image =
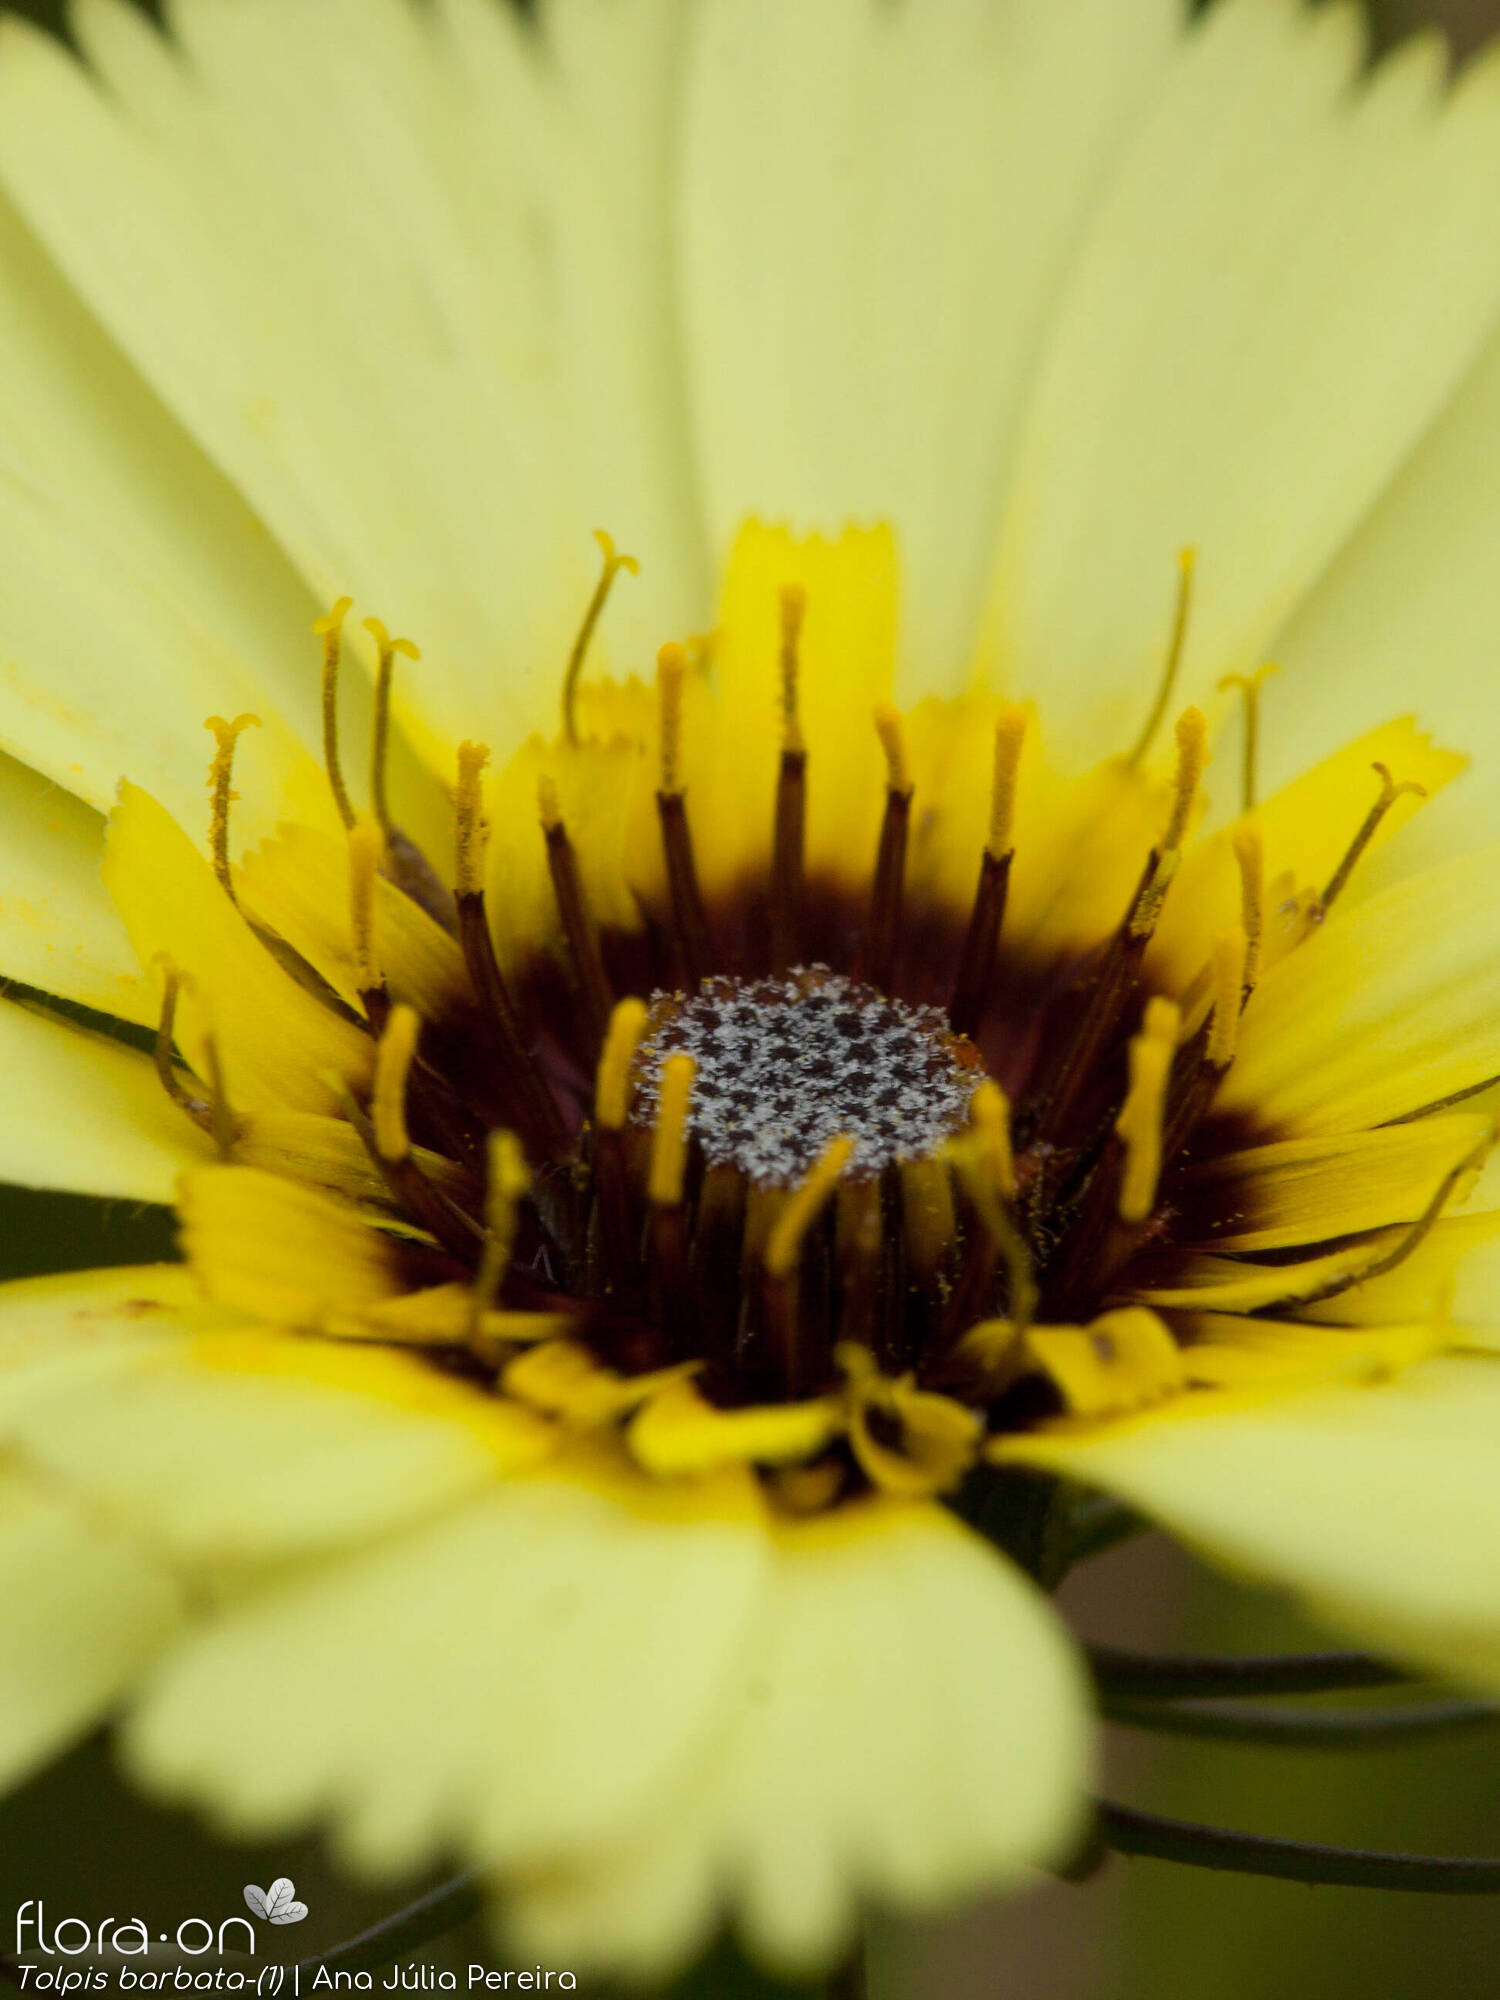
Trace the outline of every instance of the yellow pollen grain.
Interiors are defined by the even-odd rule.
[[[906,797],[912,790],[912,781],[906,751],[901,714],[892,703],[882,702],[874,709],[874,723],[887,763],[887,790]]]
[[[784,752],[796,754],[805,750],[798,709],[798,681],[800,669],[800,639],[806,611],[807,595],[805,587],[799,584],[782,585],[779,598],[781,638],[779,659],[781,684],[782,744]]]
[[[538,809],[541,823],[546,831],[551,832],[563,825],[556,782],[545,774],[538,779]]]
[[[648,1178],[648,1200],[656,1207],[676,1207],[682,1202],[687,1158],[689,1105],[697,1066],[692,1056],[680,1050],[668,1056],[662,1068],[656,1120],[652,1130]]]
[[[416,662],[422,657],[414,641],[403,637],[392,638],[380,618],[368,617],[363,626],[375,641],[379,653],[375,692],[370,783],[373,811],[383,832],[388,835],[393,830],[386,792],[390,710],[395,658],[399,655]]]
[[[1018,706],[1006,704],[1001,709],[995,728],[994,759],[989,823],[986,850],[996,862],[1012,851],[1015,797],[1019,763],[1027,724],[1026,711]]]
[[[234,753],[239,736],[247,727],[261,726],[260,717],[251,713],[241,713],[231,722],[216,714],[206,718],[204,725],[215,736],[216,748],[210,766],[207,782],[212,794],[210,813],[209,845],[215,874],[231,901],[236,900],[229,867],[229,807],[239,796],[231,788]]]
[[[465,740],[459,744],[457,754],[458,773],[455,794],[455,888],[460,897],[481,893],[485,840],[482,775],[490,757],[488,745]]]
[[[1150,1217],[1161,1169],[1162,1126],[1168,1083],[1180,1025],[1180,1011],[1174,1002],[1157,997],[1147,1003],[1142,1031],[1129,1042],[1129,1083],[1126,1098],[1115,1125],[1126,1152],[1117,1202],[1118,1215],[1127,1224],[1141,1224]]]
[[[629,1112],[631,1089],[631,1065],[645,1030],[648,1009],[642,1000],[631,997],[618,1002],[612,1012],[597,1070],[595,1101],[596,1121],[601,1130],[619,1131],[625,1127]]]
[[[1243,978],[1246,996],[1257,982],[1261,956],[1264,919],[1264,865],[1263,842],[1259,831],[1251,827],[1240,827],[1232,836],[1232,845],[1241,880],[1241,924],[1247,940]]]
[[[670,641],[659,649],[657,661],[657,683],[659,710],[660,763],[660,793],[667,798],[681,793],[680,765],[683,695],[688,663],[685,647]]]
[[[996,1186],[1007,1200],[1014,1199],[1017,1189],[1010,1125],[1010,1107],[1002,1088],[992,1079],[986,1079],[974,1092],[970,1102],[970,1121],[990,1163]]]
[[[379,827],[368,821],[359,821],[349,832],[350,895],[351,932],[357,984],[361,992],[375,991],[383,984],[374,935],[375,882],[384,856],[384,839]]]
[[[1174,782],[1174,794],[1168,825],[1161,843],[1162,852],[1180,850],[1201,777],[1208,761],[1206,718],[1200,709],[1191,705],[1181,715],[1175,727],[1178,756]]]
[[[568,742],[575,746],[580,740],[576,718],[577,695],[583,669],[594,632],[609,596],[615,579],[622,569],[639,576],[639,563],[635,557],[619,551],[608,532],[598,527],[593,532],[603,556],[601,572],[574,641],[565,672],[561,702],[564,733]]]
[[[356,816],[342,773],[338,739],[337,698],[344,621],[353,604],[353,598],[346,595],[339,598],[328,613],[314,622],[312,631],[322,639],[322,725],[325,768],[337,810],[346,828],[353,825]]]
[[[377,1149],[382,1159],[396,1165],[410,1156],[411,1146],[405,1115],[408,1076],[415,1056],[421,1023],[416,1010],[404,1002],[393,1007],[377,1048],[371,1115]]]
[[[1205,1054],[1210,1067],[1227,1070],[1234,1056],[1243,1001],[1248,942],[1244,931],[1237,927],[1215,936],[1211,958],[1212,1010]]]
[[[766,1270],[773,1279],[789,1278],[796,1265],[803,1241],[846,1170],[854,1150],[854,1137],[844,1134],[830,1141],[803,1181],[787,1199],[776,1218],[767,1237],[763,1257]]]

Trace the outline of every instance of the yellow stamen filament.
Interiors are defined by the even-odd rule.
[[[230,722],[217,715],[208,717],[203,725],[215,736],[216,748],[210,767],[207,783],[212,793],[209,839],[211,856],[216,877],[232,901],[236,900],[229,867],[229,806],[240,796],[230,788],[237,737],[249,726],[260,726],[260,717],[244,712]]]
[[[377,1151],[383,1160],[396,1165],[410,1157],[411,1144],[405,1116],[406,1089],[420,1031],[420,1018],[412,1007],[400,1002],[392,1008],[377,1048],[371,1114]]]
[[[1127,760],[1129,768],[1138,765],[1147,752],[1168,709],[1182,659],[1189,619],[1196,552],[1191,546],[1179,551],[1179,576],[1173,624],[1162,675],[1155,702],[1141,735]]]
[[[457,748],[458,775],[455,796],[455,888],[459,896],[478,895],[482,889],[485,840],[482,775],[491,754],[486,744],[464,741]]]
[[[1386,814],[1401,796],[1409,794],[1423,799],[1428,795],[1425,787],[1413,781],[1395,781],[1384,763],[1374,762],[1371,768],[1382,778],[1381,792],[1365,819],[1321,897],[1321,909],[1325,913],[1341,892],[1374,836]]]
[[[659,649],[657,664],[657,683],[659,708],[660,762],[660,791],[663,796],[676,796],[681,793],[680,762],[683,694],[688,665],[686,650],[679,643],[668,643]]]
[[[697,1067],[692,1056],[680,1051],[666,1057],[660,1080],[657,1116],[652,1132],[648,1177],[648,1200],[657,1208],[675,1208],[682,1203],[686,1168],[688,1140],[688,1110]]]
[[[338,739],[337,698],[344,621],[354,601],[346,595],[339,598],[330,611],[314,623],[312,629],[323,641],[322,692],[322,720],[325,769],[337,809],[346,828],[352,827],[356,816],[342,773]]]
[[[381,620],[371,617],[364,621],[365,628],[375,640],[379,652],[375,694],[370,785],[373,809],[381,830],[388,836],[392,831],[386,788],[390,709],[395,657],[399,654],[415,662],[421,657],[418,647],[408,638],[391,638]]]
[[[989,825],[986,848],[996,862],[1012,851],[1015,796],[1019,762],[1028,719],[1024,709],[1008,704],[1002,707],[995,729],[994,760]]]
[[[488,1144],[488,1175],[485,1210],[486,1236],[471,1291],[471,1335],[477,1331],[482,1313],[494,1304],[509,1266],[519,1223],[519,1205],[531,1183],[521,1143],[513,1132],[501,1128],[491,1133]]]
[[[230,1105],[216,1036],[206,1033],[202,1039],[210,1086],[212,1115],[212,1131],[221,1160],[229,1161],[232,1157],[241,1126]]]
[[[1255,828],[1241,827],[1233,835],[1232,844],[1241,879],[1241,923],[1246,939],[1244,971],[1244,992],[1247,997],[1257,983],[1261,959],[1264,922],[1264,870],[1263,843],[1260,833]]]
[[[780,621],[781,625],[780,664],[783,751],[795,754],[805,750],[798,709],[798,684],[800,668],[800,643],[807,602],[806,588],[797,584],[785,584],[780,591]]]
[[[1012,1200],[1017,1190],[1011,1134],[1009,1104],[1001,1087],[991,1079],[986,1079],[975,1091],[970,1101],[970,1119],[972,1128],[987,1153],[996,1186],[1005,1199]]]
[[[571,650],[565,674],[562,696],[562,718],[565,736],[569,744],[576,745],[580,740],[576,719],[576,703],[579,684],[592,637],[609,596],[616,577],[622,568],[633,575],[639,575],[639,563],[634,557],[618,551],[612,537],[604,529],[596,529],[593,534],[604,556],[600,575]]]
[[[376,880],[384,855],[384,840],[379,828],[368,821],[360,821],[350,830],[349,839],[351,936],[358,989],[365,994],[382,987],[383,980],[375,945],[374,901]]]
[[[901,715],[892,703],[882,702],[874,709],[874,723],[887,763],[887,786],[889,791],[905,796],[912,791],[912,780],[906,753]]]
[[[833,1194],[852,1157],[855,1142],[853,1136],[845,1134],[830,1141],[801,1184],[788,1197],[772,1225],[762,1254],[768,1275],[777,1280],[789,1278],[796,1267],[803,1242],[816,1219]]]
[[[1234,1056],[1243,1001],[1245,968],[1248,950],[1246,935],[1242,929],[1236,928],[1218,935],[1213,942],[1211,965],[1212,1009],[1205,1053],[1207,1062],[1215,1069],[1227,1069]]]
[[[1160,845],[1163,852],[1180,851],[1202,774],[1208,760],[1206,718],[1197,707],[1190,706],[1183,712],[1175,727],[1178,756],[1174,782],[1174,795],[1167,828]]]
[[[1180,1026],[1180,1011],[1174,1002],[1157,997],[1147,1003],[1142,1031],[1129,1042],[1129,1088],[1115,1126],[1126,1152],[1117,1202],[1118,1215],[1128,1224],[1141,1224],[1150,1217],[1161,1169],[1162,1124],[1168,1084]]]
[[[538,779],[538,808],[540,820],[544,829],[550,832],[563,825],[556,782],[545,774]]]
[[[1221,678],[1217,686],[1221,692],[1238,687],[1243,693],[1242,788],[1242,810],[1247,813],[1253,809],[1256,799],[1259,709],[1260,689],[1266,679],[1280,670],[1274,663],[1264,663],[1253,675],[1230,674]]]
[[[595,1100],[596,1121],[601,1130],[618,1131],[624,1129],[629,1113],[631,1090],[631,1065],[645,1029],[648,1011],[644,1002],[634,997],[619,1001],[613,1010],[597,1070]]]

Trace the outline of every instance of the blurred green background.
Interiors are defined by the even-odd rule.
[[[1500,1995],[1500,1900],[1402,1897],[1262,1882],[1117,1859],[1087,1887],[1054,1886],[1025,1903],[983,1906],[944,1923],[881,1928],[872,1942],[871,2000],[1307,2000],[1468,2000]],[[197,1913],[217,1921],[240,1910],[242,1884],[290,1873],[312,1914],[288,1940],[299,1953],[321,1949],[382,1916],[422,1884],[372,1894],[344,1881],[310,1842],[249,1849],[220,1843],[191,1818],[144,1807],[115,1781],[106,1743],[88,1743],[0,1807],[0,1911],[5,1921],[25,1897],[43,1897],[50,1917],[142,1914],[154,1932]],[[1308,1839],[1435,1852],[1500,1853],[1500,1731],[1354,1754],[1328,1751],[1274,1752],[1149,1739],[1111,1730],[1106,1785],[1113,1795],[1164,1813]],[[1064,1604],[1085,1635],[1158,1649],[1261,1650],[1318,1643],[1283,1607],[1228,1587],[1152,1536],[1092,1565],[1068,1585]],[[0,1189],[0,1275],[146,1260],[171,1254],[171,1230],[155,1212]],[[1462,55],[1500,29],[1500,0],[1377,0],[1371,10],[1382,41],[1438,22]],[[419,1955],[428,1965],[463,1970],[471,1961],[504,1964],[473,1925]],[[696,2000],[746,1991],[732,1958],[722,1954],[688,1982]],[[10,0],[18,10],[56,28],[64,10],[57,0]],[[997,1663],[996,1700],[1005,1699],[1004,1674]]]

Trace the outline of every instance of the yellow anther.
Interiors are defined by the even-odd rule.
[[[987,1079],[975,1091],[970,1101],[970,1119],[973,1132],[987,1155],[996,1187],[1007,1200],[1013,1199],[1017,1190],[1010,1126],[1010,1108],[1004,1092],[995,1080]]]
[[[381,620],[371,616],[364,621],[364,626],[374,639],[378,650],[378,665],[375,692],[370,785],[373,811],[383,833],[389,835],[393,829],[386,794],[386,772],[388,751],[390,708],[395,659],[398,654],[416,662],[422,657],[416,643],[406,638],[392,638]]]
[[[1244,971],[1244,992],[1248,996],[1257,982],[1260,965],[1264,922],[1264,869],[1263,842],[1259,831],[1251,827],[1240,827],[1233,834],[1232,844],[1241,879],[1241,923],[1246,939]]]
[[[798,684],[800,668],[800,644],[807,600],[806,588],[799,584],[782,585],[779,597],[781,636],[779,661],[780,665],[783,751],[796,754],[805,749],[798,708]]]
[[[788,1278],[795,1269],[805,1237],[837,1186],[852,1157],[855,1141],[851,1135],[839,1135],[829,1142],[803,1182],[790,1194],[773,1222],[765,1243],[763,1258],[767,1273],[774,1279]]]
[[[595,1101],[596,1124],[603,1130],[622,1131],[628,1119],[631,1090],[631,1065],[645,1029],[647,1014],[646,1005],[638,998],[627,998],[617,1003],[612,1012],[597,1070]]]
[[[338,740],[337,695],[344,621],[353,603],[352,597],[346,595],[339,598],[329,612],[315,622],[311,630],[323,640],[322,693],[322,719],[325,768],[338,812],[346,828],[353,825],[356,816],[342,774]]]
[[[1171,1068],[1180,1026],[1180,1011],[1174,1002],[1158,997],[1147,1003],[1142,1029],[1129,1043],[1129,1083],[1126,1098],[1116,1122],[1116,1130],[1125,1147],[1125,1158],[1117,1204],[1118,1216],[1128,1224],[1141,1224],[1150,1217],[1161,1169],[1162,1123]]]
[[[232,901],[236,900],[230,872],[228,851],[229,807],[239,796],[231,787],[233,760],[238,737],[249,726],[260,726],[260,717],[250,713],[242,713],[231,722],[216,714],[206,718],[204,725],[215,736],[216,748],[210,767],[207,782],[212,794],[209,837],[210,850],[215,873],[221,885]]]
[[[673,641],[659,648],[657,663],[657,683],[659,708],[660,762],[660,791],[666,797],[681,793],[680,760],[684,684],[688,668],[686,649]]]
[[[1160,845],[1163,852],[1180,851],[1202,774],[1209,759],[1206,720],[1201,710],[1191,705],[1183,713],[1176,724],[1177,766],[1174,778],[1174,794],[1168,825]]]
[[[1001,709],[995,728],[994,759],[987,851],[997,862],[1012,850],[1015,797],[1019,762],[1027,724],[1026,710],[1007,703]]]
[[[458,773],[455,794],[455,888],[459,896],[477,895],[482,891],[485,836],[482,775],[491,754],[487,745],[466,740],[459,745],[457,755]]]
[[[1032,1327],[1026,1339],[1030,1354],[1061,1392],[1072,1415],[1096,1419],[1119,1415],[1148,1405],[1180,1390],[1185,1382],[1183,1357],[1164,1322],[1146,1308],[1130,1307],[1103,1314],[1088,1325]]]
[[[411,1144],[406,1122],[405,1108],[408,1079],[416,1051],[421,1022],[414,1008],[400,1002],[392,1008],[377,1048],[371,1114],[377,1151],[383,1160],[397,1165],[410,1156]]]
[[[1237,927],[1214,938],[1211,961],[1212,1009],[1205,1055],[1209,1065],[1217,1069],[1226,1069],[1234,1058],[1245,987],[1245,971],[1248,947],[1245,931]]]
[[[375,885],[384,855],[384,839],[379,827],[368,821],[357,821],[349,833],[350,903],[352,946],[358,988],[363,994],[379,989],[383,982],[374,936]]]
[[[1179,575],[1173,625],[1156,700],[1141,734],[1127,761],[1130,767],[1137,765],[1149,749],[1169,705],[1182,659],[1189,618],[1196,554],[1192,547],[1185,547],[1179,553]]]
[[[538,778],[538,811],[543,828],[550,832],[562,826],[562,817],[556,783],[550,776],[544,774]]]
[[[1144,890],[1129,922],[1129,933],[1135,937],[1149,937],[1155,928],[1167,894],[1181,861],[1180,849],[1167,849],[1162,852],[1150,881]]]
[[[562,718],[565,736],[571,745],[580,741],[576,720],[576,704],[578,688],[592,637],[617,575],[623,569],[634,575],[639,575],[639,563],[634,557],[618,551],[612,538],[604,529],[595,529],[593,535],[603,554],[601,572],[573,645],[566,669],[562,694]]]
[[[648,1179],[648,1199],[656,1207],[676,1207],[682,1202],[686,1167],[688,1140],[688,1111],[697,1067],[692,1055],[679,1051],[667,1056],[661,1073],[656,1121],[652,1129]]]
[[[1345,886],[1356,865],[1369,845],[1386,814],[1401,796],[1408,795],[1424,798],[1428,795],[1425,787],[1413,781],[1396,781],[1384,763],[1374,762],[1371,768],[1382,778],[1381,791],[1320,898],[1321,911],[1325,914]]]
[[[1280,670],[1274,663],[1265,663],[1251,675],[1229,674],[1220,679],[1218,687],[1221,692],[1237,687],[1243,692],[1242,810],[1248,812],[1253,809],[1256,798],[1259,704],[1260,689],[1266,679]]]
[[[510,1263],[519,1224],[519,1205],[530,1187],[530,1176],[520,1141],[512,1131],[500,1129],[490,1133],[487,1151],[488,1172],[485,1205],[486,1233],[478,1267],[471,1288],[470,1336],[478,1332],[481,1315],[494,1304]]]
[[[887,786],[889,791],[904,796],[912,792],[912,780],[906,752],[901,714],[892,703],[882,702],[874,709],[874,723],[887,763]]]

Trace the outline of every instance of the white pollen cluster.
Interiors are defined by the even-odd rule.
[[[685,1050],[697,1064],[688,1122],[710,1164],[735,1166],[758,1185],[791,1186],[801,1181],[830,1140],[844,1133],[854,1138],[853,1170],[873,1173],[891,1162],[928,1155],[965,1122],[970,1098],[982,1074],[960,1061],[946,1018],[937,1008],[910,1006],[816,964],[755,982],[720,976],[704,981],[695,996],[653,994],[650,1025],[637,1059],[636,1120],[648,1124],[655,1118],[662,1067],[668,1054]]]

